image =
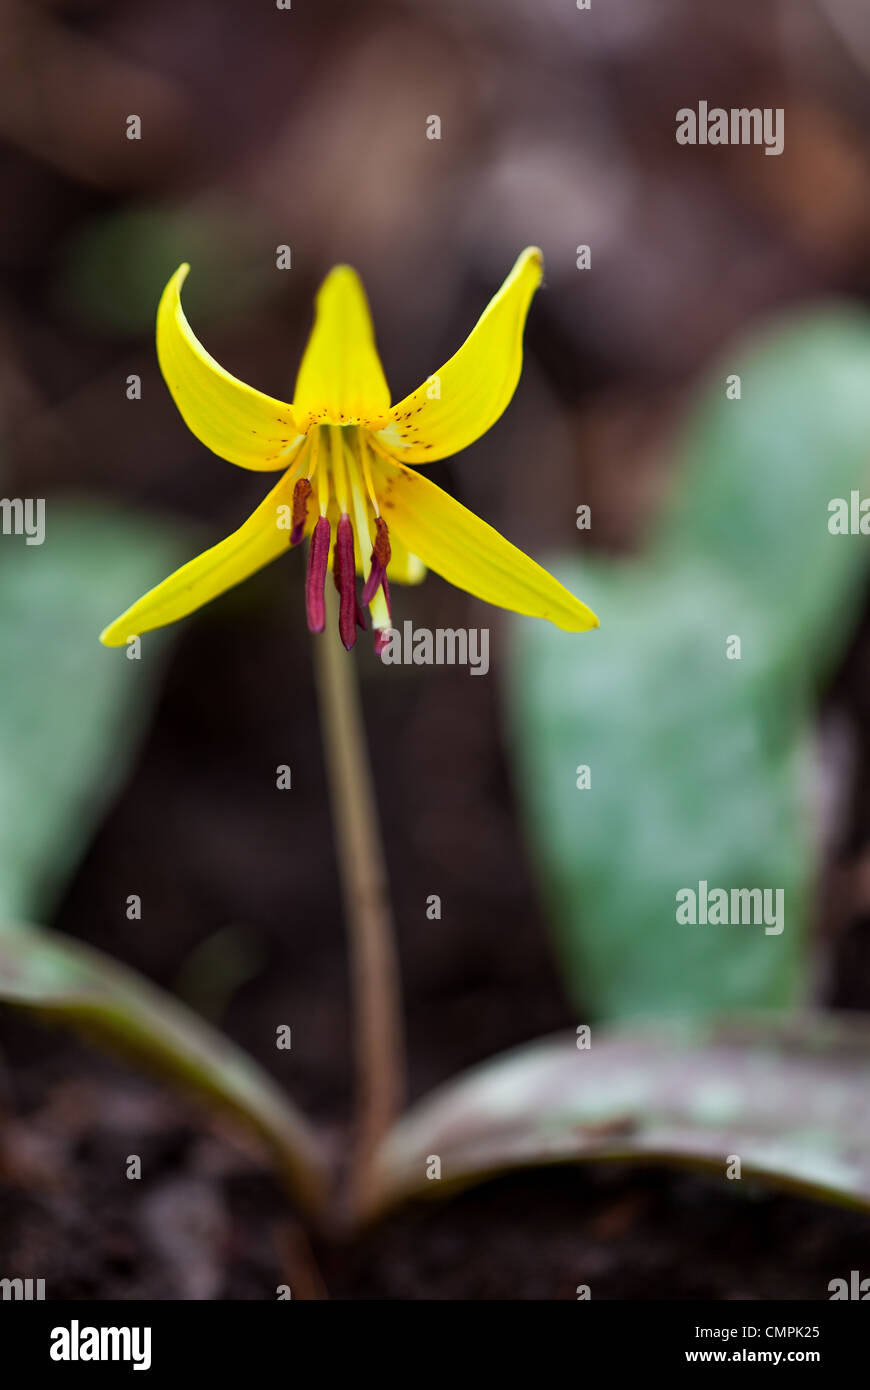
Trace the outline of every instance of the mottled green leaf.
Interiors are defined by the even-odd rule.
[[[771,639],[792,674],[804,666],[816,680],[847,640],[850,619],[863,598],[860,576],[868,564],[868,537],[832,535],[828,528],[830,500],[849,497],[851,490],[870,496],[870,315],[843,306],[799,314],[726,353],[707,377],[678,442],[673,496],[652,539],[652,550],[671,559],[694,556],[736,578],[745,589],[747,602],[762,610],[772,624]],[[741,375],[741,400],[727,399],[724,382],[731,372]]]
[[[621,1032],[593,1032],[591,1048],[579,1049],[574,1035],[551,1037],[513,1050],[458,1077],[418,1103],[396,1125],[379,1152],[370,1202],[371,1215],[413,1196],[437,1195],[513,1168],[588,1160],[660,1161],[706,1167],[726,1181],[730,1156],[740,1158],[740,1178],[757,1176],[817,1197],[870,1206],[870,1021],[857,1015],[808,1015],[787,1020],[747,1018],[722,1024],[675,1023]],[[441,1181],[426,1178],[431,1154],[440,1157]]]
[[[813,862],[810,736],[813,692],[849,639],[869,556],[867,538],[830,534],[828,501],[870,483],[870,321],[867,316],[824,309],[800,318],[722,360],[692,413],[680,443],[670,500],[641,560],[556,561],[555,572],[601,616],[601,629],[574,639],[541,622],[520,624],[507,685],[520,798],[572,997],[589,1015],[614,1018],[715,1013],[733,1008],[778,1007],[802,1001],[808,984],[807,935]],[[783,891],[784,930],[770,935],[761,924],[683,925],[676,921],[677,893],[704,883],[713,888]],[[726,376],[741,377],[741,400],[726,399]],[[576,768],[590,767],[591,788],[578,790]],[[740,660],[727,659],[728,640],[740,638]]]
[[[741,609],[741,594],[703,566],[665,569],[627,563],[620,567],[583,567],[582,584],[571,568],[559,575],[607,619],[576,649],[552,639],[543,624],[523,637],[524,661],[514,677],[523,736],[518,742],[524,810],[541,866],[540,881],[571,991],[586,1018],[705,1013],[730,1008],[785,1006],[801,995],[809,868],[808,819],[799,793],[808,780],[808,757],[792,692],[778,692],[765,660],[770,640],[759,614]],[[694,925],[677,922],[677,891],[704,881],[712,887],[783,889],[784,929],[773,935],[762,924]],[[725,636],[737,630],[743,635],[743,660],[725,660]],[[577,789],[577,767],[591,769],[591,788]]]

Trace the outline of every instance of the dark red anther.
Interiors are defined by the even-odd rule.
[[[321,516],[316,523],[309,546],[305,591],[308,628],[313,633],[323,632],[325,624],[325,608],[324,591],[328,562],[331,532],[330,524],[326,517]]]
[[[361,599],[363,604],[367,605],[371,602],[380,586],[384,584],[386,593],[385,575],[391,556],[388,527],[382,516],[377,516],[376,521],[376,534],[371,557],[371,569],[362,591]]]
[[[296,482],[292,500],[292,527],[290,539],[291,547],[299,544],[303,538],[307,514],[307,504],[312,491],[311,483],[308,479],[303,477]]]
[[[338,522],[333,562],[333,574],[339,593],[339,628],[341,640],[348,651],[354,646],[356,639],[356,626],[357,604],[353,530],[348,515],[343,513]]]

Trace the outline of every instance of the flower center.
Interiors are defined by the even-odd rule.
[[[357,627],[367,627],[356,589],[357,572],[363,577],[361,604],[369,607],[375,629],[375,650],[383,646],[383,630],[391,625],[391,616],[387,569],[391,554],[388,528],[381,514],[372,478],[371,447],[362,429],[356,426],[319,425],[312,428],[298,464],[302,471],[293,492],[291,545],[298,545],[306,534],[310,501],[315,500],[320,513],[311,531],[306,580],[306,607],[309,630],[321,633],[325,624],[324,588],[330,563],[339,597],[339,628],[342,641],[348,650],[355,644]]]

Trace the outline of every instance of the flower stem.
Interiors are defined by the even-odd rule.
[[[401,995],[383,849],[360,704],[355,658],[347,653],[337,639],[337,601],[331,585],[327,584],[327,631],[314,638],[316,679],[345,913],[351,948],[351,981],[354,1012],[355,1056],[357,1078],[354,1157],[351,1180],[351,1211],[356,1216],[364,1205],[369,1173],[376,1148],[395,1120],[404,1095],[404,1047]]]

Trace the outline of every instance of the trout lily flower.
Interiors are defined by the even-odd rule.
[[[522,336],[529,305],[542,277],[542,257],[536,248],[526,249],[464,343],[439,372],[394,406],[376,349],[366,297],[359,278],[349,266],[334,267],[318,292],[313,328],[299,368],[292,405],[264,394],[227,373],[194,337],[179,297],[190,266],[182,264],[165,287],[157,314],[157,354],[163,375],[187,427],[215,454],[245,469],[282,472],[277,484],[238,530],[188,563],[143,596],[100,635],[110,647],[184,617],[308,538],[305,596],[309,629],[322,632],[325,621],[324,585],[330,568],[339,594],[339,632],[346,649],[352,647],[369,608],[379,651],[391,626],[390,581],[417,583],[429,568],[472,595],[521,614],[543,617],[569,632],[598,626],[595,615],[536,563],[425,477],[419,466],[453,455],[477,439],[502,415],[516,388],[522,366]]]

